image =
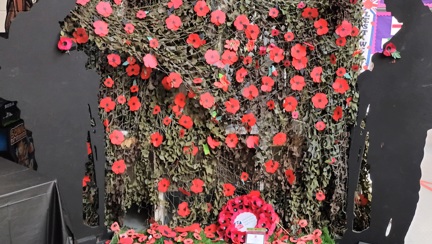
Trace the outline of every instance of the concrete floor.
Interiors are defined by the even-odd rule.
[[[405,239],[405,244],[423,244],[432,243],[432,130],[429,130],[427,135],[425,148],[424,151],[424,156],[423,160],[421,164],[422,175],[420,183],[421,187],[419,194],[419,200],[414,218]]]

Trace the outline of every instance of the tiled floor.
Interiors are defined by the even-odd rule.
[[[422,185],[419,194],[419,201],[417,205],[417,209],[412,223],[408,232],[405,239],[405,244],[415,244],[432,243],[432,130],[429,130],[426,142],[424,156],[421,166],[422,171],[421,184]]]

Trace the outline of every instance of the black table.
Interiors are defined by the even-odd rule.
[[[2,244],[14,243],[27,244],[58,244],[67,243],[67,233],[63,218],[62,210],[56,181],[45,177],[34,171],[4,159],[0,157],[0,236]]]

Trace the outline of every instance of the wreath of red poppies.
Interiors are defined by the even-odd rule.
[[[218,219],[219,226],[218,231],[219,236],[226,241],[230,240],[235,243],[244,243],[246,238],[246,230],[249,228],[260,228],[267,229],[266,234],[266,239],[273,234],[279,220],[279,218],[272,205],[267,203],[261,198],[255,195],[243,195],[229,200],[220,212]]]

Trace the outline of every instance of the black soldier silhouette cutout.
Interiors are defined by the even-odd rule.
[[[366,243],[393,244],[404,243],[404,239],[414,216],[419,195],[421,172],[420,168],[427,131],[432,128],[432,12],[424,6],[421,0],[410,1],[396,0],[385,1],[387,8],[398,21],[403,23],[402,29],[390,40],[401,53],[402,58],[393,63],[393,57],[387,57],[381,54],[375,54],[373,58],[374,71],[367,71],[361,74],[358,81],[360,96],[360,102],[357,126],[353,129],[349,163],[349,192],[347,201],[348,229],[341,243],[357,243],[361,241]],[[354,193],[357,184],[361,159],[357,156],[362,154],[366,132],[370,133],[369,141],[368,162],[371,168],[372,192],[372,207],[370,228],[360,233],[352,232],[353,216]],[[367,112],[366,127],[363,131],[360,124]]]
[[[38,172],[51,177],[57,178],[64,211],[71,223],[71,230],[77,239],[100,234],[106,229],[103,224],[103,207],[99,207],[100,225],[94,228],[83,225],[82,202],[82,181],[85,171],[85,163],[88,159],[86,145],[87,133],[90,131],[95,156],[96,174],[98,188],[104,189],[105,154],[104,149],[104,129],[98,115],[98,98],[100,77],[93,71],[86,71],[85,66],[88,57],[82,52],[74,52],[69,55],[62,53],[56,48],[60,30],[59,21],[63,20],[75,6],[75,0],[63,1],[47,0],[38,2],[31,11],[21,15],[13,21],[13,26],[8,39],[0,38],[0,96],[8,100],[17,101],[27,128],[32,131],[37,150]],[[99,190],[99,206],[104,206],[104,190]],[[92,127],[89,114],[89,105],[97,127]]]

